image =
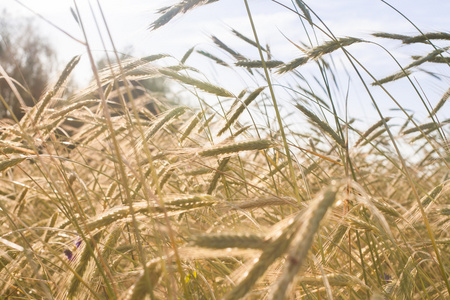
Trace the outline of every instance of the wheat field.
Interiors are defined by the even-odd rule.
[[[326,37],[317,45],[296,45],[304,50],[298,58],[283,62],[258,41],[257,27],[253,26],[253,36],[245,36],[236,30],[232,31],[236,39],[254,48],[256,57],[245,57],[213,35],[211,43],[227,56],[191,49],[174,64],[162,66],[159,62],[172,57],[162,54],[116,60],[97,72],[91,84],[67,95],[65,85],[80,60],[79,55],[70,61],[58,79],[21,120],[3,124],[0,133],[0,294],[2,299],[376,299],[449,299],[450,239],[449,120],[440,118],[450,94],[447,80],[441,80],[442,97],[430,105],[420,92],[420,83],[413,80],[410,74],[422,71],[423,64],[449,66],[449,34],[445,32],[422,32],[409,36],[392,33],[373,33],[373,40],[334,36],[304,1],[296,1],[296,12],[305,24]],[[410,58],[410,65],[398,65],[398,74],[376,79],[352,54],[352,47],[359,44],[376,44],[376,39],[389,39],[405,45],[427,45],[429,52]],[[368,124],[346,114],[339,99],[332,97],[334,70],[329,58],[336,53],[344,54],[350,69],[363,74],[357,84],[367,89],[366,99],[376,112],[378,121]],[[195,53],[223,68],[235,68],[265,83],[241,91],[227,89],[203,76],[188,60]],[[188,91],[199,104],[193,107],[168,100],[165,95],[146,89],[138,82],[159,77]],[[398,84],[402,80],[415,88],[428,117],[420,120],[401,106],[401,99],[391,96],[385,86]],[[177,15],[214,1],[183,1],[160,10],[160,17],[150,27],[155,31]],[[403,118],[394,118],[380,108],[372,89],[384,91],[398,108]],[[311,88],[299,71],[305,65],[316,66],[318,80],[326,93]],[[291,96],[288,110],[278,102],[280,87]],[[304,126],[292,125],[293,118],[302,119]],[[280,84],[285,77],[297,84]],[[253,16],[247,4],[249,22]],[[277,86],[270,80],[278,77]]]

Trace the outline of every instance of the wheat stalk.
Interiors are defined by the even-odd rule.
[[[226,125],[219,131],[217,135],[219,136],[232,126],[232,125],[242,113],[259,95],[264,89],[264,87],[260,87],[250,94],[236,110],[227,121]]]

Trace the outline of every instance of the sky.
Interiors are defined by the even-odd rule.
[[[135,57],[166,53],[174,57],[170,63],[180,60],[186,51],[195,45],[197,50],[205,50],[230,61],[230,56],[213,45],[210,36],[215,35],[232,48],[255,60],[259,58],[257,50],[234,36],[229,29],[233,28],[252,38],[252,32],[243,0],[223,0],[191,10],[187,14],[178,16],[166,25],[154,31],[149,30],[149,25],[158,17],[157,10],[177,1],[147,0],[99,0],[115,45],[119,51],[131,51]],[[0,9],[5,9],[17,19],[40,15],[35,22],[41,32],[45,34],[57,50],[61,68],[75,55],[83,54],[83,59],[74,76],[81,86],[92,78],[85,47],[61,31],[63,30],[77,39],[84,40],[83,34],[71,11],[77,5],[88,33],[88,39],[97,58],[103,57],[103,48],[93,20],[93,14],[101,21],[97,0],[79,0],[75,2],[67,0],[0,0]],[[432,51],[431,46],[407,47],[395,41],[383,41],[370,36],[374,32],[384,32],[413,35],[418,35],[417,30],[407,20],[381,1],[373,0],[323,0],[319,1],[305,1],[337,37],[351,36],[383,43],[402,65],[409,64],[411,55],[423,55]],[[307,36],[298,17],[286,8],[270,0],[248,0],[261,43],[270,45],[275,59],[287,62],[303,55],[289,40],[297,44],[307,43]],[[391,0],[392,4],[424,32],[449,31],[450,25],[450,0]],[[229,89],[237,95],[243,87],[256,88],[257,84],[248,76],[216,66],[208,59],[197,54],[188,60],[189,64],[201,70],[210,81]],[[386,52],[372,44],[360,44],[348,48],[377,78],[382,78],[398,71],[398,67]],[[415,73],[414,79],[419,80],[425,96],[433,106],[450,86],[448,67],[430,66],[443,77],[440,81],[421,73]],[[349,108],[362,119],[378,121],[378,117],[374,115],[364,90],[359,86],[350,90],[342,89],[340,97],[349,97]],[[406,107],[416,111],[419,116],[425,117],[424,109],[417,94],[411,86],[403,81],[386,85],[390,92]],[[332,55],[341,86],[346,87],[357,80],[342,60],[342,55]],[[380,104],[383,109],[388,110],[395,107],[380,90],[374,89],[375,95],[379,95],[379,99],[385,98]],[[315,66],[304,66],[301,70],[313,78],[318,76]],[[274,82],[283,82],[289,78],[274,74]],[[450,117],[448,105],[441,110],[444,117]],[[280,1],[283,4],[293,9],[295,1]],[[107,36],[101,23],[102,38]],[[30,8],[33,12],[23,7],[20,2]],[[281,101],[289,96],[281,94]],[[321,43],[327,39],[319,37]],[[107,49],[113,49],[108,42]]]

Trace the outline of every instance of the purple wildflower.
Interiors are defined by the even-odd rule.
[[[388,283],[392,282],[392,278],[389,274],[385,273],[384,274],[384,280]]]
[[[64,253],[70,262],[71,261],[73,260],[73,255],[72,251],[71,251],[67,249],[63,251],[65,252]]]

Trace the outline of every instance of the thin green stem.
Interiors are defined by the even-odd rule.
[[[247,0],[244,0],[248,16],[259,52],[260,58],[262,62],[266,78],[275,110],[276,116],[278,122],[279,128],[283,141],[285,152],[289,165],[290,173],[295,195],[299,203],[301,202],[300,192],[298,188],[292,160],[290,151],[281,116],[271,81],[270,76],[268,71],[258,37],[256,30]]]

